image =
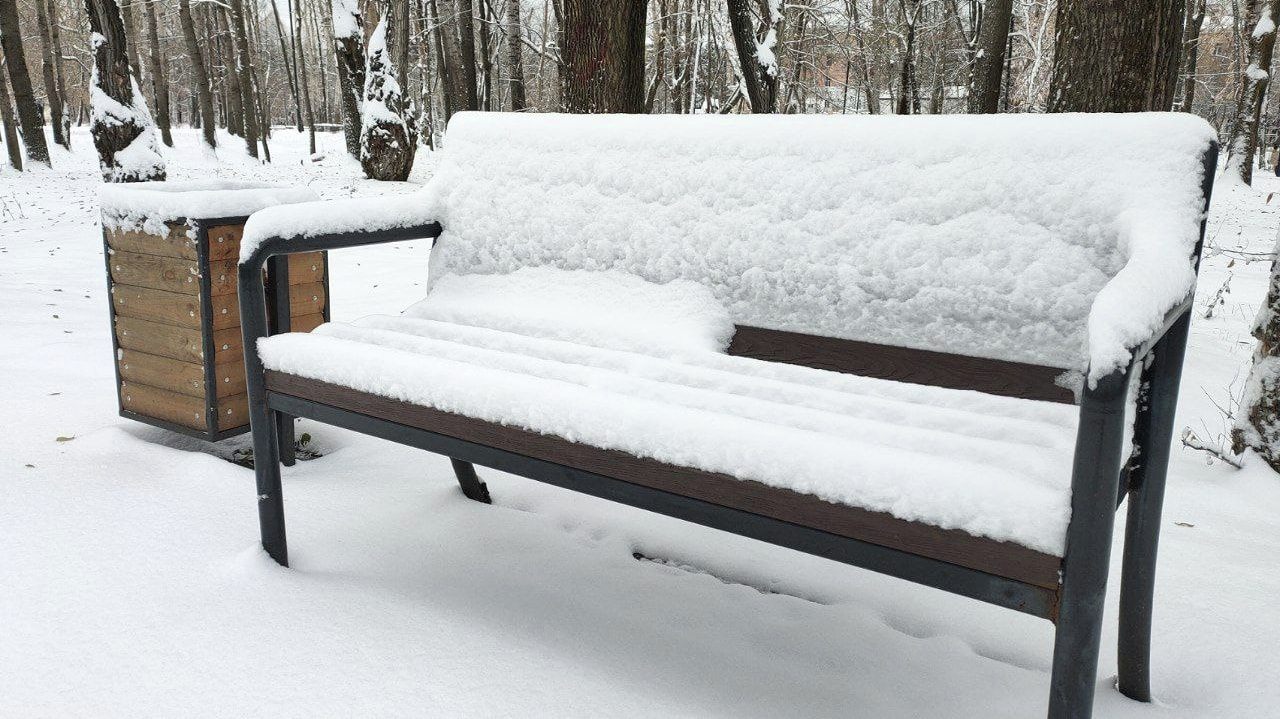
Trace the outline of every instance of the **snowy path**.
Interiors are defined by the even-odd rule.
[[[22,176],[0,173],[0,716],[66,716],[801,717],[1024,717],[1040,715],[1047,695],[1052,628],[1045,622],[843,566],[487,471],[496,506],[477,505],[460,496],[445,459],[331,428],[306,425],[326,457],[285,471],[292,570],[278,569],[258,549],[252,473],[215,455],[230,453],[116,418],[92,150],[87,134],[76,134],[76,155],[56,154],[56,169]],[[1175,449],[1158,574],[1154,682],[1158,704],[1136,705],[1110,689],[1116,618],[1108,616],[1096,717],[1271,717],[1280,712],[1280,607],[1280,479],[1253,460],[1240,472]],[[1247,329],[1263,293],[1267,266],[1219,254],[1206,259],[1200,286],[1205,303],[1233,272],[1227,303],[1214,318],[1194,323],[1179,420],[1209,439],[1225,428],[1217,408],[1243,379],[1251,347]],[[328,159],[302,165],[306,144],[290,131],[276,133],[276,164],[261,171],[232,150],[215,166],[197,155],[193,132],[181,131],[169,162],[176,180],[216,175],[306,183],[328,198],[412,189],[357,180],[336,135],[321,136]],[[335,317],[401,309],[422,294],[427,246],[420,243],[341,252],[332,260]],[[1280,208],[1248,191],[1220,192],[1209,230],[1218,248],[1270,251]],[[1262,191],[1280,190],[1276,177],[1264,177]],[[637,562],[633,551],[671,562]]]

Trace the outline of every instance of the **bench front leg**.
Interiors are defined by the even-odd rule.
[[[1057,616],[1048,719],[1087,719],[1091,716],[1096,684],[1099,653],[1124,431],[1125,408],[1130,371],[1126,369],[1104,377],[1093,389],[1086,389],[1082,403],[1072,477],[1071,516],[1062,571],[1062,586]]]

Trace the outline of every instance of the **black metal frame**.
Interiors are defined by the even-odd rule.
[[[119,363],[121,349],[116,329],[115,305],[111,295],[115,285],[111,271],[111,259],[114,251],[110,246],[107,229],[103,228],[103,251],[108,291],[108,305],[119,416],[173,432],[208,441],[215,442],[250,432],[251,424],[217,431],[216,367],[212,359],[217,355],[214,338],[209,249],[209,228],[242,225],[249,219],[247,215],[211,218],[181,218],[170,221],[165,225],[183,225],[195,231],[196,262],[201,271],[199,275],[199,293],[201,305],[200,326],[204,372],[205,431],[133,412],[124,407],[121,392],[122,380]],[[272,334],[289,332],[287,257],[284,262],[275,264],[268,269],[264,292],[270,303],[277,308],[284,306],[283,324],[273,317],[270,325]],[[281,448],[287,467],[293,464],[293,435],[292,424],[286,429],[282,423],[282,438],[287,440],[287,448]],[[324,320],[329,321],[331,301],[328,295],[328,265],[326,256],[323,282],[326,288],[326,299],[323,310]]]
[[[256,351],[257,339],[268,336],[267,309],[262,283],[262,266],[278,255],[438,237],[442,227],[432,224],[364,233],[269,238],[240,265],[239,287],[255,455],[262,545],[275,561],[289,566],[277,450],[278,415],[301,416],[449,456],[466,496],[486,502],[489,493],[473,471],[476,464],[846,563],[1049,619],[1057,624],[1048,715],[1052,719],[1088,719],[1092,711],[1117,498],[1129,497],[1122,578],[1119,650],[1119,690],[1134,699],[1149,700],[1149,655],[1151,610],[1160,516],[1178,390],[1194,292],[1169,312],[1160,332],[1134,350],[1130,364],[1084,386],[1072,475],[1071,517],[1057,592],[933,559],[662,491],[266,389],[264,370]],[[1130,461],[1122,462],[1126,405],[1135,375],[1140,389]],[[1215,143],[1205,151],[1203,188],[1207,215],[1218,151]],[[1197,270],[1204,226],[1193,259]]]

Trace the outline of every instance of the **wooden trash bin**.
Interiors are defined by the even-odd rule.
[[[264,207],[319,199],[311,190],[242,182],[208,181],[142,183],[105,186],[102,193],[104,250],[108,277],[120,416],[212,441],[249,431],[249,419],[237,287],[237,267],[243,227],[248,215]],[[327,263],[324,253],[292,256],[272,268],[286,282],[291,331],[309,331],[329,319]],[[278,297],[282,284],[268,277],[269,292]]]

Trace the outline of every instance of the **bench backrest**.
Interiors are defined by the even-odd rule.
[[[688,278],[709,287],[739,325],[1077,370],[1089,364],[1090,309],[1099,291],[1127,265],[1127,285],[1151,288],[1154,305],[1134,310],[1159,315],[1184,293],[1202,216],[1202,156],[1213,137],[1207,123],[1187,115],[1079,116],[590,116],[466,113],[453,117],[429,193],[445,229],[431,256],[432,279],[451,273],[508,273],[526,266],[625,270],[657,283]]]

